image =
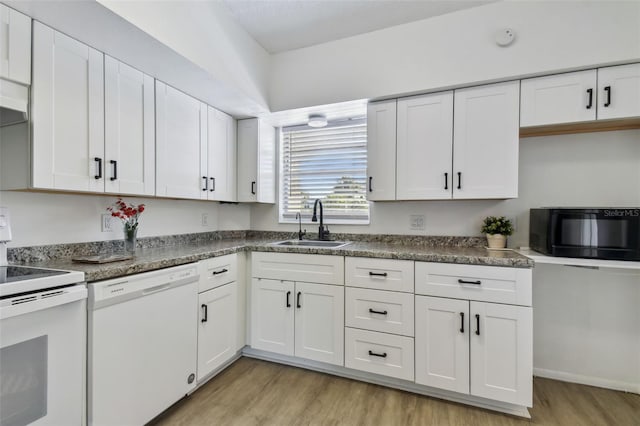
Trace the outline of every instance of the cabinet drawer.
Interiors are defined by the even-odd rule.
[[[348,286],[369,288],[373,289],[406,292],[411,293],[414,289],[414,261],[369,258],[347,257],[345,260],[345,281]]]
[[[299,254],[295,253],[280,253],[252,252],[252,277],[294,281],[340,285],[344,285],[344,258],[340,256],[324,255]]]
[[[438,263],[416,262],[415,268],[416,274],[416,294],[510,304],[528,306],[532,305],[532,273],[531,269]]]
[[[203,292],[237,280],[237,254],[232,254],[203,260],[198,263],[200,277],[199,284],[199,292]]]
[[[349,328],[345,328],[345,367],[411,381],[414,381],[414,342],[413,338]]]
[[[351,327],[414,337],[414,298],[412,294],[346,287],[345,325]]]

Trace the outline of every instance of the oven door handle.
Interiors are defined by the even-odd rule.
[[[83,285],[72,286],[60,289],[39,291],[35,293],[18,296],[13,298],[9,297],[2,301],[15,300],[24,300],[24,302],[13,305],[0,306],[0,320],[47,309],[58,306],[87,299],[87,288]],[[44,298],[38,298],[42,295],[51,295]],[[33,301],[28,299],[33,297]],[[54,293],[62,292],[58,294]]]

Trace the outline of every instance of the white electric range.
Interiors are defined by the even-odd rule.
[[[81,425],[85,423],[86,309],[87,288],[84,282],[84,273],[13,265],[6,265],[6,258],[0,261],[0,293],[0,426],[27,425]],[[4,238],[0,232],[0,245],[4,245],[11,233],[5,229]],[[8,220],[5,216],[3,223],[8,227]]]

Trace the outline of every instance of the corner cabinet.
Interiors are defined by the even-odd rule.
[[[515,81],[373,103],[368,105],[368,200],[381,200],[491,199],[516,198],[518,193],[519,111],[519,81]]]
[[[202,199],[203,195],[207,193],[208,177],[201,167],[201,147],[207,142],[207,105],[159,81],[156,82],[156,196],[163,197],[194,199]]]
[[[31,18],[0,3],[0,77],[9,80],[26,85],[31,84]]]
[[[33,23],[32,134],[32,187],[42,189],[67,190],[89,192],[104,192],[104,57],[102,53],[38,22]]]
[[[367,106],[367,198],[371,201],[396,200],[396,121],[397,99],[387,101],[371,103]]]
[[[251,348],[343,366],[344,361],[344,262],[342,257],[330,256],[253,252],[252,257],[251,325]],[[289,270],[296,281],[278,279]],[[318,282],[304,282],[304,278]],[[304,269],[309,269],[309,273],[305,275]]]
[[[453,265],[416,262],[415,334],[416,354],[416,383],[433,387],[523,406],[532,406],[532,391],[533,327],[531,301],[531,270],[525,269],[462,265]]]
[[[243,202],[275,203],[275,128],[256,118],[250,119],[237,120],[237,139],[238,159],[237,182],[238,201]]]

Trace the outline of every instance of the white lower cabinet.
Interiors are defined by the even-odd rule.
[[[528,307],[425,296],[416,296],[416,383],[457,392],[524,406],[532,406],[532,308]]]
[[[422,296],[415,296],[415,314],[416,330],[415,343],[416,373],[415,382],[420,384],[462,393],[469,393],[469,302],[465,300],[451,299]]]
[[[340,286],[289,281],[254,278],[252,284],[252,337],[251,346],[256,349],[338,365],[343,365],[344,351],[344,288]]]
[[[198,294],[198,303],[200,310],[200,316],[198,328],[198,347],[197,380],[201,380],[221,366],[235,355],[236,351],[237,315],[237,283],[233,282]]]
[[[471,301],[470,306],[471,335],[470,344],[470,378],[471,394],[487,398],[524,406],[532,406],[532,350],[533,336],[532,307],[527,307]]]

